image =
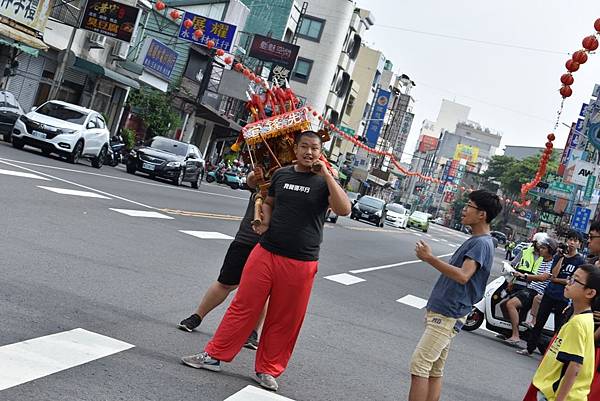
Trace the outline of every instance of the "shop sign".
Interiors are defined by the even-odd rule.
[[[177,60],[178,54],[168,46],[153,38],[146,38],[143,47],[143,49],[138,60],[145,67],[147,71],[164,79],[169,80],[175,66]]]
[[[182,23],[179,30],[178,37],[187,41],[201,45],[206,46],[211,39],[214,43],[214,48],[230,52],[232,47],[237,26],[202,16],[186,11],[182,18]],[[193,25],[189,28],[184,27],[184,21],[189,20],[188,19],[192,21]],[[193,34],[197,30],[201,30],[203,34],[199,39]]]
[[[89,0],[84,10],[80,28],[128,43],[131,43],[140,10],[134,7],[110,0]]]
[[[250,47],[248,56],[267,62],[272,62],[285,67],[289,70],[293,70],[300,47],[291,43],[286,42],[260,35],[255,34]]]
[[[0,16],[4,17],[21,26],[28,29],[20,29],[20,27],[15,26],[16,29],[27,31],[32,31],[31,30],[42,33],[45,29],[51,8],[51,0],[0,0]],[[14,26],[12,23],[8,25]]]

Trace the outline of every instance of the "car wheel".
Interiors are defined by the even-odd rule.
[[[17,138],[12,138],[12,144],[14,148],[19,149],[23,149],[24,145],[23,141]]]
[[[126,164],[126,169],[127,173],[131,174],[135,174],[136,170],[135,165],[130,164]]]
[[[174,181],[172,181],[175,186],[181,186],[183,182],[184,176],[184,171],[185,170],[181,169],[177,177],[172,180]]]
[[[78,141],[75,146],[73,152],[67,156],[67,161],[72,164],[76,164],[80,158],[83,151],[83,143],[82,141]]]
[[[103,165],[108,151],[106,146],[103,146],[98,156],[92,159],[92,167],[100,169]]]
[[[238,182],[233,182],[229,184],[230,188],[235,190],[239,189],[240,186]]]
[[[203,173],[201,170],[198,174],[196,181],[191,183],[192,188],[197,189],[200,187],[202,180]]]
[[[4,133],[3,135],[3,139],[5,142],[9,142],[10,144],[11,140],[11,134],[9,133]]]

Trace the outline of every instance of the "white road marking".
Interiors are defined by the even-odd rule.
[[[455,244],[449,244],[449,246],[456,248],[459,246]]]
[[[6,389],[111,355],[135,347],[130,344],[79,328],[72,330],[33,339],[0,347],[0,390]]]
[[[423,235],[419,233],[418,233],[415,232],[411,233],[419,237],[422,237]]]
[[[157,209],[155,208],[123,197],[115,195],[99,190],[80,184],[67,180],[48,174],[24,167],[15,164],[0,160],[0,163],[6,164],[11,166],[38,174],[42,176],[46,177],[85,189],[117,199],[122,200],[126,202],[135,204],[142,207],[152,209]]]
[[[439,242],[441,241],[435,238],[431,238],[430,240],[435,242]]]
[[[94,192],[82,191],[63,188],[53,187],[42,186],[38,186],[38,188],[44,189],[52,192],[65,195],[85,197],[103,199],[112,199]]]
[[[41,164],[32,163],[8,159],[0,158],[0,162],[12,162],[20,164],[64,171],[87,175],[109,178],[117,180],[152,186],[161,187],[173,190],[187,191],[191,192],[236,199],[247,200],[248,198],[234,196],[210,192],[175,186],[167,184],[162,184],[149,181],[145,181],[134,179],[113,176],[111,175],[95,173],[73,169],[59,167]],[[23,168],[24,167],[16,166],[15,167]]]
[[[419,309],[423,309],[427,304],[427,300],[422,298],[411,295],[407,295],[395,301],[412,307]]]
[[[379,270],[402,266],[410,264],[419,263],[423,262],[420,260],[412,260],[410,261],[406,261],[387,265],[372,267],[363,269],[355,270],[351,270],[350,273],[357,274],[369,272]],[[448,254],[439,255],[438,257],[440,258],[445,257],[452,255],[452,253],[448,253]]]
[[[40,180],[51,181],[47,178],[45,178],[34,174],[15,171],[10,170],[0,169],[0,174],[4,175],[13,176],[19,177],[36,179]]]
[[[443,242],[447,242],[449,241],[443,238],[440,240]]]
[[[228,235],[221,233],[217,232],[199,231],[195,231],[179,230],[180,232],[202,239],[218,239],[229,240],[234,239],[234,238]]]
[[[133,217],[141,217],[150,218],[167,219],[171,220],[175,218],[153,211],[146,211],[138,210],[124,209],[108,208],[111,210],[123,214]]]
[[[260,389],[256,387],[249,385],[240,391],[236,393],[224,400],[225,401],[294,401],[294,400],[275,394],[275,393]]]
[[[333,281],[347,286],[350,285],[365,281],[367,281],[363,279],[358,277],[356,277],[346,273],[341,273],[343,274],[338,274],[324,277],[325,279]]]

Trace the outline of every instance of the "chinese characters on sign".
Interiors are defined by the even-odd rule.
[[[50,11],[50,0],[0,0],[0,16],[5,17],[11,20],[27,29],[39,32],[43,32],[45,28]]]
[[[379,88],[375,98],[375,104],[372,111],[366,132],[367,143],[369,147],[374,147],[377,143],[381,130],[384,124],[384,119],[386,114],[391,92]]]
[[[269,77],[269,81],[281,87],[287,87],[287,83],[289,79],[291,71],[287,67],[280,65],[274,64]]]
[[[146,67],[147,71],[167,80],[170,78],[176,63],[178,55],[177,53],[166,45],[153,38],[147,38],[144,44],[144,50],[141,54],[143,58],[142,63],[144,67]],[[138,58],[138,63],[140,62]]]
[[[110,0],[89,0],[84,11],[81,28],[90,31],[129,43],[131,42],[139,12],[137,8],[126,5]]]
[[[296,45],[260,35],[255,34],[249,51],[249,56],[267,62],[272,62],[285,67],[289,70],[293,70],[298,54],[300,47]]]
[[[206,46],[210,39],[215,43],[215,48],[230,52],[232,47],[236,29],[235,25],[230,24],[191,13],[186,11],[182,19],[182,23],[179,30],[178,37],[185,40],[198,44]],[[194,23],[189,29],[184,26],[183,22],[189,19]],[[203,34],[198,40],[194,35],[195,30],[202,30]]]
[[[573,215],[573,219],[571,225],[574,229],[581,232],[585,232],[587,227],[588,222],[591,215],[591,210],[587,208],[580,207],[576,207],[575,214]]]

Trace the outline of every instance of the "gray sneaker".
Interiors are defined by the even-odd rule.
[[[220,361],[213,358],[209,356],[207,352],[201,352],[203,353],[182,357],[181,359],[184,364],[191,367],[199,369],[204,369],[217,372],[221,371]]]
[[[276,391],[278,390],[278,386],[277,382],[273,376],[269,374],[263,373],[256,373],[255,380],[260,386],[264,388],[272,391]]]
[[[254,329],[251,334],[249,336],[245,344],[244,345],[245,348],[253,350],[257,350],[259,345],[258,336],[257,332]]]

